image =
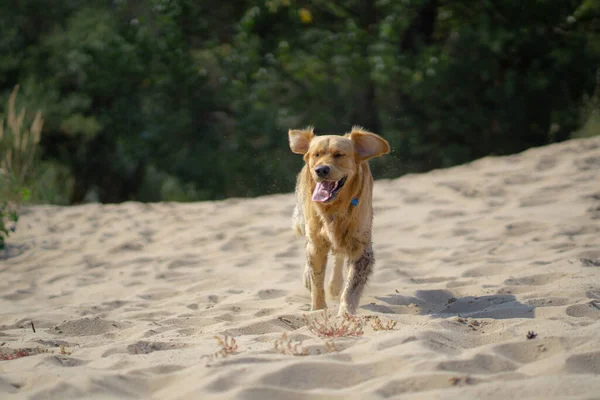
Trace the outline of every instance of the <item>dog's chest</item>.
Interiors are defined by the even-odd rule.
[[[351,230],[351,228],[348,223],[338,216],[332,215],[323,217],[323,222],[321,230],[321,234],[328,240],[334,250],[340,252],[346,252],[349,246],[348,239],[353,236]]]

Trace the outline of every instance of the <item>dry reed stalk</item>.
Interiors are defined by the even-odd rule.
[[[37,112],[29,129],[23,126],[26,113],[25,107],[17,112],[15,108],[15,101],[20,85],[16,85],[9,98],[6,119],[6,129],[3,119],[0,119],[0,148],[4,148],[3,154],[0,154],[0,171],[2,175],[15,177],[21,185],[28,177],[33,168],[36,152],[39,146],[43,124],[43,118],[41,112]]]

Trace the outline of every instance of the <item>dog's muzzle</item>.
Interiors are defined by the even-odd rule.
[[[315,189],[313,193],[312,200],[318,202],[326,203],[334,200],[341,189],[344,185],[346,181],[347,177],[343,177],[341,180],[335,181],[325,180],[317,183]]]

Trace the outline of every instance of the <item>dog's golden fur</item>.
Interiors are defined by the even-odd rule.
[[[371,230],[373,218],[372,201],[373,180],[368,163],[369,158],[389,153],[390,149],[388,142],[379,136],[355,126],[351,132],[342,136],[335,135],[315,136],[312,128],[301,130],[290,130],[288,134],[290,147],[293,152],[304,156],[305,164],[298,176],[296,188],[296,205],[293,217],[293,225],[296,232],[306,238],[306,261],[304,281],[311,294],[311,310],[326,308],[324,282],[328,252],[333,252],[336,258],[334,267],[328,286],[329,296],[338,297],[343,285],[343,260],[348,259],[348,275],[341,298],[339,314],[355,314],[358,303],[368,277],[372,271],[374,261]],[[335,189],[314,195],[317,186],[324,184]],[[326,168],[326,176],[317,172],[319,168]]]

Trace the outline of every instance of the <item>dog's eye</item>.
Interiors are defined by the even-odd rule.
[[[319,157],[320,155],[317,151],[315,154],[314,152],[314,157]]]
[[[340,158],[344,156],[344,154],[340,153],[335,153],[334,156],[334,158]]]

